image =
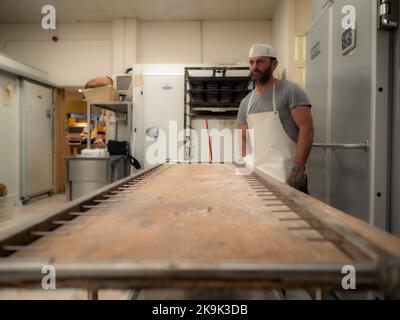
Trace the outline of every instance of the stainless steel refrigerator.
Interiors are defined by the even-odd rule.
[[[311,194],[327,203],[380,228],[396,232],[396,214],[393,201],[396,189],[394,185],[396,165],[393,155],[398,144],[393,137],[395,102],[393,98],[399,89],[395,87],[393,79],[400,69],[392,68],[399,58],[394,55],[395,34],[398,34],[398,1],[374,0],[330,0],[307,32],[306,88],[313,105],[313,113],[316,131],[315,144],[308,165],[308,171]],[[343,22],[349,22],[350,12],[355,14],[355,28],[344,28]]]

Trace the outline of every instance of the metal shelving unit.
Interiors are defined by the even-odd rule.
[[[208,119],[235,119],[242,99],[250,92],[251,84],[251,80],[249,76],[228,76],[226,71],[249,71],[249,67],[185,67],[184,100],[184,117],[185,139],[185,159],[190,161],[191,155],[191,137],[192,121],[197,118]],[[192,75],[193,71],[199,73],[203,71],[209,71],[210,74],[204,76]]]
[[[132,134],[132,101],[87,101],[87,124],[88,122],[87,129],[87,148],[90,149],[91,141],[90,116],[91,118],[91,107],[93,106],[111,111],[115,112],[117,114],[126,114],[127,121],[127,125],[129,132],[129,138]]]

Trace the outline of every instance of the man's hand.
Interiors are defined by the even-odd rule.
[[[305,174],[305,168],[303,165],[299,165],[295,164],[293,167],[292,171],[289,178],[288,183],[290,186],[304,193],[309,194],[308,189],[308,184],[307,177]]]

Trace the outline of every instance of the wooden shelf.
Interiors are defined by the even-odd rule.
[[[132,102],[130,101],[88,101],[91,107],[92,106],[98,107],[111,111],[118,113],[128,113],[128,107],[132,106]]]

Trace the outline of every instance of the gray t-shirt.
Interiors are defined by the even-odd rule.
[[[291,109],[298,106],[307,106],[311,108],[311,104],[307,95],[304,91],[298,84],[285,80],[277,80],[275,83],[275,87],[276,107],[280,117],[283,127],[290,138],[297,143],[298,140],[299,130],[291,115]],[[273,111],[272,94],[272,86],[260,95],[254,94],[251,106],[249,106],[249,114],[268,112]],[[237,118],[238,123],[242,125],[247,125],[247,109],[250,99],[252,93],[249,93],[241,102]]]

